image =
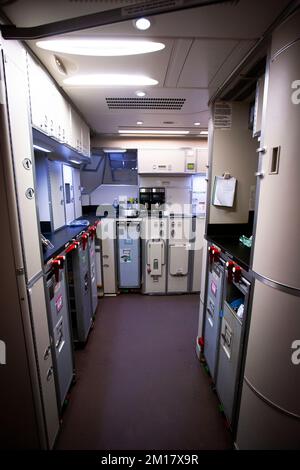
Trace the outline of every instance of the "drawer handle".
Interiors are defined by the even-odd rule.
[[[109,267],[109,265],[107,264],[103,264],[103,267]]]

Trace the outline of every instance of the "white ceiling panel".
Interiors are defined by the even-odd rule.
[[[143,121],[145,127],[185,127],[192,130],[195,121],[201,122],[201,127],[207,127],[208,121],[207,100],[226,78],[289,2],[288,0],[241,0],[240,1],[155,16],[151,17],[151,28],[147,31],[138,31],[131,20],[111,25],[81,31],[72,35],[81,36],[120,38],[149,38],[166,44],[165,50],[137,56],[115,57],[91,57],[62,54],[58,54],[67,69],[68,75],[100,73],[116,73],[146,75],[159,81],[158,85],[151,87],[143,87],[150,98],[184,98],[185,102],[180,110],[168,109],[108,109],[105,97],[133,98],[136,87],[120,88],[101,88],[65,87],[63,81],[64,77],[56,67],[53,53],[37,48],[34,41],[28,41],[29,45],[70,98],[76,105],[92,128],[101,133],[116,133],[119,126],[135,126],[138,120]],[[18,26],[28,27],[52,22],[136,3],[136,0],[91,1],[79,0],[16,0],[8,3],[3,9],[10,19]]]
[[[202,127],[207,127],[208,117],[208,110],[207,106],[208,96],[208,90],[193,90],[154,88],[148,91],[147,97],[151,98],[179,98],[186,99],[181,111],[148,110],[140,109],[134,110],[130,109],[118,110],[110,110],[107,105],[106,98],[109,97],[121,98],[126,97],[131,98],[135,97],[134,92],[130,91],[126,88],[116,90],[112,88],[110,89],[98,89],[98,90],[78,88],[66,88],[66,91],[72,100],[83,113],[86,118],[93,126],[96,131],[106,133],[113,132],[117,132],[119,126],[136,126],[136,121],[144,121],[144,127],[193,127],[193,122],[200,121]],[[173,122],[173,124],[164,124],[164,122]]]
[[[212,78],[209,84],[210,96],[212,93],[234,69],[240,62],[246,54],[251,48],[254,44],[254,41],[243,40],[236,44],[236,45],[233,49],[230,54],[220,67],[216,73]]]
[[[166,87],[176,87],[182,69],[184,65],[185,61],[193,42],[191,39],[179,39],[174,42],[173,49],[171,55],[166,77],[165,84]]]
[[[204,87],[208,88],[210,82],[237,45],[237,41],[231,40],[195,40],[190,50],[179,78],[178,85],[180,87]]]
[[[161,41],[156,38],[160,42],[165,43],[165,49],[156,52],[139,55],[116,57],[95,57],[64,54],[57,54],[63,61],[66,67],[69,76],[80,74],[115,73],[122,74],[145,75],[157,80],[161,86],[163,85],[174,40],[165,40]],[[35,51],[43,61],[58,83],[63,86],[63,79],[65,78],[58,70],[53,60],[54,54],[48,51],[35,47]]]

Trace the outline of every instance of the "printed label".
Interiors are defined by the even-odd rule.
[[[132,262],[131,251],[132,250],[127,249],[123,249],[122,251],[121,249],[120,259],[121,263],[128,263]]]
[[[211,283],[211,291],[214,296],[216,296],[217,290],[217,286],[215,282],[213,280]]]

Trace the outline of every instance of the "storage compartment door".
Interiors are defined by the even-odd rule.
[[[41,390],[43,398],[44,408],[49,444],[52,449],[59,428],[58,413],[52,358],[50,346],[50,341],[47,317],[47,312],[44,288],[42,276],[29,290],[29,296],[31,307],[33,325],[36,347],[38,366],[39,366]]]
[[[161,241],[149,241],[147,245],[147,263],[150,269],[150,275],[153,276],[161,276],[162,274],[162,266],[164,263],[164,243],[161,239]]]
[[[298,30],[294,37],[295,41],[287,49],[279,54],[270,64],[269,87],[267,101],[265,139],[262,144],[266,149],[266,153],[262,157],[262,162],[260,170],[264,173],[260,181],[258,208],[254,249],[253,270],[263,276],[279,283],[299,289],[300,285],[300,267],[299,258],[295,252],[295,247],[298,247],[300,238],[300,212],[299,208],[300,190],[299,178],[300,172],[299,143],[300,111],[300,104],[293,100],[293,95],[297,97],[297,89],[291,86],[300,76],[300,41],[295,40],[299,37]],[[298,13],[298,25],[300,16]]]
[[[66,222],[65,215],[64,194],[63,187],[62,164],[56,161],[48,161],[49,176],[50,186],[52,214],[53,229],[56,230],[64,226]]]
[[[76,219],[82,216],[82,212],[81,193],[80,174],[80,170],[76,168],[73,168],[73,173],[74,193],[74,201],[75,217]]]
[[[74,195],[73,178],[73,174],[72,167],[65,165],[63,165],[63,172],[64,192],[65,208],[66,220],[66,224],[67,224],[73,221],[75,217],[74,206]]]
[[[171,245],[170,248],[170,274],[173,276],[186,276],[188,273],[188,266],[189,250],[187,249],[187,245]]]

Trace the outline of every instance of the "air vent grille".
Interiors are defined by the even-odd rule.
[[[156,110],[181,110],[186,100],[185,98],[110,98],[106,97],[106,102],[109,109],[133,109]]]

